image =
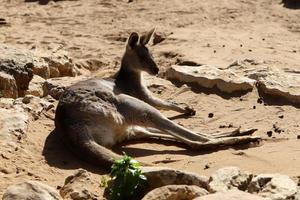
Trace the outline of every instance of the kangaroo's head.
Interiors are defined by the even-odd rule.
[[[127,67],[134,71],[144,71],[149,73],[150,74],[154,75],[158,74],[159,70],[159,69],[154,61],[152,56],[147,47],[146,46],[150,40],[151,37],[154,32],[154,29],[153,29],[147,33],[141,36],[138,35],[138,33],[134,32],[130,35],[127,42],[126,49],[124,56],[124,60],[125,58],[127,62]]]

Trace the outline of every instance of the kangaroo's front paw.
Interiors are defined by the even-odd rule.
[[[192,116],[196,115],[196,110],[193,110],[195,109],[189,106],[187,106],[183,109],[185,109],[185,114],[190,115],[188,116]]]

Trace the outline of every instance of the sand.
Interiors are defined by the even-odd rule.
[[[0,18],[5,18],[9,25],[0,25],[0,42],[30,49],[51,49],[60,48],[67,51],[76,63],[85,60],[95,61],[95,73],[102,74],[104,70],[116,71],[119,66],[126,39],[131,31],[144,32],[155,26],[157,31],[167,35],[167,39],[161,43],[150,47],[161,70],[160,77],[163,77],[163,71],[177,62],[192,61],[224,68],[236,60],[251,59],[263,62],[267,65],[285,69],[300,70],[300,10],[287,8],[277,0],[222,0],[210,1],[188,0],[184,1],[178,0],[137,0],[130,3],[124,0],[87,0],[50,2],[46,5],[41,5],[36,2],[26,2],[19,0],[0,0]],[[275,101],[266,102],[266,105],[257,103],[259,96],[256,90],[241,96],[233,96],[221,95],[212,91],[200,91],[173,85],[169,82],[147,77],[149,84],[163,84],[158,95],[157,89],[152,89],[161,99],[171,99],[177,102],[184,102],[194,107],[198,114],[190,118],[177,118],[173,120],[184,126],[197,132],[209,133],[231,130],[236,127],[251,128],[258,128],[256,135],[262,136],[265,140],[258,146],[221,149],[209,152],[205,151],[195,152],[175,143],[152,141],[140,141],[119,145],[115,150],[119,152],[124,151],[138,160],[160,166],[167,166],[208,175],[222,166],[236,166],[254,173],[280,173],[289,175],[296,180],[300,175],[300,140],[296,138],[300,133],[300,112],[298,107]],[[80,160],[61,145],[59,140],[50,134],[54,127],[53,121],[44,116],[37,120],[30,122],[27,136],[21,143],[21,148],[15,152],[6,152],[0,158],[0,168],[10,169],[10,174],[0,172],[0,197],[8,186],[25,180],[40,180],[54,187],[62,186],[65,178],[79,168],[86,168],[96,178],[105,173],[100,166],[93,166]],[[273,127],[276,122],[285,132],[275,133]],[[177,116],[176,112],[163,112],[168,117]],[[267,131],[273,131],[273,137],[267,137]],[[208,113],[214,113],[213,119],[208,117]],[[233,128],[219,128],[231,124]]]

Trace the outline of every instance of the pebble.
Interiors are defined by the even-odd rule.
[[[297,135],[297,139],[300,139],[300,135]]]
[[[267,133],[268,137],[272,137],[273,131],[267,131]]]
[[[283,119],[284,117],[284,115],[277,116],[280,118]]]
[[[257,103],[262,104],[263,103],[263,99],[262,98],[258,98],[257,101]]]
[[[208,165],[207,163],[204,167],[204,170],[211,168],[210,167],[209,163]]]
[[[213,118],[214,116],[214,114],[213,113],[209,113],[208,116],[209,118]]]

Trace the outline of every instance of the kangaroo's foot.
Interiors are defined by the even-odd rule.
[[[257,143],[261,141],[261,137],[255,136],[240,136],[236,137],[231,137],[219,138],[211,139],[210,141],[204,142],[192,142],[188,144],[191,148],[199,150],[210,149],[216,149],[222,147],[229,146],[246,144],[253,143]]]
[[[251,135],[258,130],[256,129],[250,129],[241,131],[240,129],[242,128],[240,127],[235,130],[230,132],[220,133],[215,133],[211,135],[215,138],[233,137],[240,136],[244,136]]]
[[[128,138],[126,139],[130,140],[147,139],[151,138],[152,139],[165,140],[178,141],[176,138],[171,135],[168,134],[161,131],[157,129],[151,128],[146,128],[138,126],[134,126],[130,131],[131,132]]]

